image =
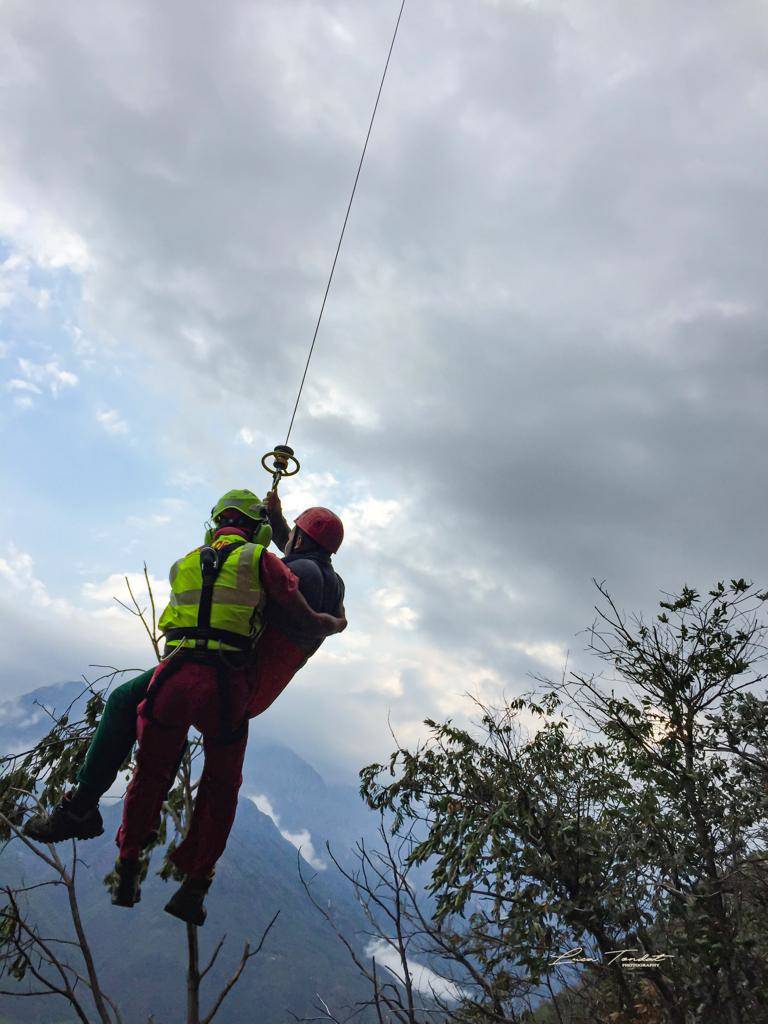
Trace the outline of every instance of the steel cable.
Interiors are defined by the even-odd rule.
[[[403,12],[406,0],[402,1],[392,38],[365,140],[338,242],[309,351],[297,395],[285,441],[286,446],[291,433],[318,333],[346,228],[374,122]]]

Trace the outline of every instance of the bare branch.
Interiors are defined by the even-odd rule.
[[[200,1024],[210,1024],[226,997],[239,980],[245,967],[249,960],[260,952],[268,934],[280,914],[278,910],[265,929],[256,948],[252,950],[247,942],[244,947],[240,962],[235,972],[223,988],[210,1011],[202,1020]]]
[[[226,934],[219,941],[210,959],[208,964],[204,969],[200,971],[200,981],[202,981],[206,975],[214,965],[223,946],[226,939]]]

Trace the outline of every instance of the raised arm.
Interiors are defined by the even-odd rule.
[[[272,490],[267,493],[265,498],[265,502],[273,535],[273,540],[279,549],[284,552],[290,533],[290,528],[283,514],[280,498],[276,491]]]

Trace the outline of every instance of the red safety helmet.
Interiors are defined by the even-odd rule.
[[[336,553],[341,545],[344,534],[343,524],[339,517],[327,508],[319,507],[313,507],[304,511],[294,522],[306,534],[319,545],[332,553]]]

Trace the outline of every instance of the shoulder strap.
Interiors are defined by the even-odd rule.
[[[202,584],[197,626],[198,629],[209,629],[210,621],[213,598],[213,591],[216,580],[227,558],[231,552],[243,545],[246,541],[237,541],[218,549],[208,546],[201,547],[199,554],[202,578]]]

